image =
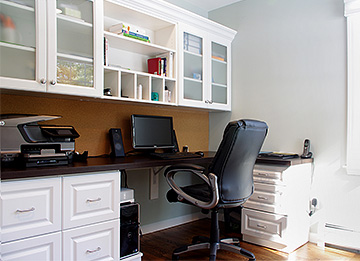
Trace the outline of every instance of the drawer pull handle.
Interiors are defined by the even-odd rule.
[[[266,173],[258,173],[259,176],[268,176],[268,174]]]
[[[86,201],[87,203],[91,203],[101,201],[101,198],[100,197],[96,199],[87,199]]]
[[[35,209],[33,206],[32,208],[25,210],[18,210],[20,209],[16,210],[15,214],[16,213],[24,213],[31,212],[35,211]]]
[[[267,229],[267,227],[268,226],[264,225],[257,224],[257,227],[265,229]]]
[[[101,249],[102,248],[98,247],[94,250],[88,250],[87,249],[86,254],[90,254],[100,251]]]
[[[268,198],[262,196],[258,196],[258,199],[264,200],[268,200]]]

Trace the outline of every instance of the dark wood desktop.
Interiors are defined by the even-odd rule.
[[[186,158],[166,160],[153,158],[145,155],[128,156],[121,158],[100,157],[98,158],[89,158],[84,162],[74,162],[74,163],[62,166],[41,167],[25,168],[21,169],[15,168],[2,168],[1,173],[1,179],[4,180],[50,176],[76,174],[100,171],[115,170],[125,170],[147,168],[184,163],[206,165],[212,162],[215,152],[204,152],[204,156],[200,158]]]

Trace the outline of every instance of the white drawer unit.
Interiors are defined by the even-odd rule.
[[[2,244],[2,252],[1,257],[3,261],[36,260],[40,260],[44,261],[47,260],[58,261],[62,260],[61,251],[61,232],[55,232],[57,233],[48,234],[20,240]]]
[[[1,212],[0,216],[1,230],[1,260],[65,260],[119,260],[120,256],[119,244],[120,240],[120,173],[117,169],[113,171],[93,172],[53,178],[37,178],[25,180],[1,181]]]
[[[65,229],[111,219],[119,218],[120,186],[120,175],[118,171],[108,171],[110,172],[93,173],[90,175],[86,174],[63,178],[63,229]]]
[[[22,180],[2,182],[1,200],[1,225],[2,243],[18,239],[62,230],[61,229],[61,178],[47,178],[45,179]]]
[[[79,261],[84,260],[119,260],[120,256],[119,243],[119,219],[78,228],[68,230],[63,233],[63,260],[75,260]]]
[[[308,241],[309,231],[309,202],[311,179],[311,163],[302,164],[287,166],[257,164],[254,168],[254,185],[255,189],[253,194],[245,204],[242,213],[242,228],[243,240],[249,242],[265,246],[286,252],[291,252]]]

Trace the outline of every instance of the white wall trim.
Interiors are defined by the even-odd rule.
[[[346,167],[348,175],[360,175],[360,101],[360,74],[359,76],[360,68],[360,0],[345,0],[345,15],[347,18],[347,43],[348,83],[348,94],[347,127],[347,148]]]
[[[206,217],[206,215],[205,215],[200,212],[199,213],[195,213],[170,219],[154,223],[147,225],[141,226],[142,234],[146,234],[158,231],[176,226],[201,219]]]

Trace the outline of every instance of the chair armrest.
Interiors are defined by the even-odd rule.
[[[214,208],[217,204],[219,200],[219,196],[217,180],[217,176],[212,173],[205,175],[204,172],[205,168],[197,165],[188,164],[184,165],[175,165],[170,167],[165,170],[164,174],[166,178],[167,182],[172,189],[177,193],[180,200],[184,199],[197,206],[204,209],[210,209]],[[212,198],[210,202],[205,202],[195,198],[185,193],[174,181],[174,176],[179,172],[188,172],[192,173],[196,175],[206,182],[209,187],[211,188],[212,192]]]

